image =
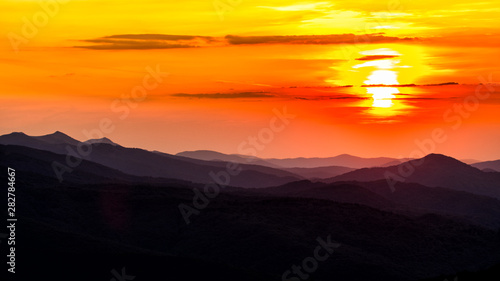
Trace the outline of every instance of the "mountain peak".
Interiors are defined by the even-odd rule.
[[[462,163],[462,162],[452,157],[446,155],[434,153],[431,153],[422,158],[422,159],[434,161],[445,161],[449,162],[453,161],[454,162],[458,162]]]
[[[108,138],[106,137],[102,137],[104,138],[94,139],[90,139],[86,141],[85,142],[85,143],[94,144],[100,144],[104,143],[105,144],[109,144],[115,146],[119,146],[119,145]]]
[[[351,155],[349,154],[344,154],[346,153],[335,156],[337,157],[358,157],[356,156]]]
[[[68,144],[75,145],[79,143],[79,141],[59,131],[54,132],[54,133],[41,136],[33,137],[33,138],[49,143],[55,144],[64,143]]]
[[[25,133],[21,132],[12,132],[12,133],[4,135],[5,136],[27,136]]]
[[[431,168],[432,167],[437,168],[441,168],[446,167],[446,169],[464,169],[468,170],[472,167],[467,164],[462,162],[454,158],[443,154],[431,153],[420,159],[409,160],[416,165],[414,166],[420,166],[420,165]]]
[[[69,136],[65,134],[60,131],[56,131],[52,134],[50,135],[59,136]]]

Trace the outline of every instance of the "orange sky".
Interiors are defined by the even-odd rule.
[[[102,135],[124,145],[174,153],[186,150],[209,149],[229,153],[241,153],[242,143],[266,129],[275,115],[272,110],[285,108],[296,117],[257,150],[258,157],[330,156],[346,153],[362,156],[407,156],[422,149],[416,144],[432,136],[434,130],[443,129],[447,141],[435,144],[435,151],[456,157],[489,160],[500,158],[500,84],[500,68],[498,64],[500,37],[499,7],[495,1],[476,2],[468,1],[261,1],[128,1],[67,0],[55,1],[1,0],[0,32],[5,35],[0,42],[0,107],[1,113],[0,134],[21,131],[31,135],[43,135],[59,130],[81,140],[87,139],[83,131],[97,130],[102,119],[110,120],[114,129]],[[144,79],[148,82],[143,98],[133,99],[132,94],[141,94],[138,89],[145,88]],[[150,72],[155,70],[165,74],[155,79]],[[460,85],[437,85],[453,81]],[[366,86],[383,83],[385,87]],[[482,87],[478,83],[493,83]]]

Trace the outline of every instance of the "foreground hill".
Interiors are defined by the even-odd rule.
[[[383,210],[412,216],[416,216],[433,213],[464,222],[481,226],[496,230],[500,228],[500,200],[493,198],[445,188],[429,187],[414,183],[399,183],[396,190],[392,192],[385,180],[371,182],[337,182],[329,184],[317,182],[301,181],[270,188],[259,190],[257,192],[274,196],[323,199],[330,200],[335,202],[359,204]]]
[[[129,273],[139,277],[139,273],[147,274],[151,263],[160,266],[163,260],[186,268],[169,271],[169,278],[190,280],[193,273],[214,265],[215,269],[233,269],[227,272],[233,278],[246,271],[253,272],[254,280],[281,280],[282,273],[311,256],[318,244],[317,239],[332,240],[340,244],[312,275],[315,280],[417,280],[455,273],[462,270],[473,272],[486,269],[500,261],[500,240],[496,232],[446,219],[436,215],[409,217],[379,210],[356,204],[338,203],[326,200],[240,195],[236,192],[221,194],[209,204],[189,226],[184,224],[177,207],[179,203],[191,204],[192,194],[190,189],[171,184],[162,186],[130,185],[67,185],[54,187],[25,183],[18,193],[19,216],[24,222],[21,233],[37,233],[20,250],[30,262],[38,264],[38,276],[51,276],[50,264],[60,260],[72,270],[84,271],[83,276],[109,274],[111,269],[126,267]],[[57,271],[57,275],[75,272]],[[172,264],[165,264],[162,268],[170,268]]]

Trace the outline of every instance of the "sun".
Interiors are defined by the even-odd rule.
[[[364,81],[365,86],[366,85],[395,85],[399,84],[398,80],[397,79],[397,72],[390,70],[374,70],[368,77],[368,79]]]
[[[408,114],[412,108],[402,97],[401,88],[397,85],[410,84],[415,84],[419,77],[423,75],[426,69],[422,62],[423,53],[421,47],[413,45],[395,44],[375,44],[365,46],[357,52],[357,55],[351,58],[343,65],[339,69],[342,74],[341,82],[345,85],[352,85],[355,93],[364,98],[360,106],[367,108],[366,113],[378,118],[382,118],[404,114]],[[406,92],[412,90],[408,88],[404,88]]]

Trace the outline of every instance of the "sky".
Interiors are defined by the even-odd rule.
[[[22,131],[29,135],[43,135],[60,131],[80,140],[96,137],[107,137],[122,145],[172,153],[190,150],[208,149],[228,153],[252,154],[259,157],[326,157],[345,153],[366,157],[413,157],[435,152],[463,159],[491,160],[500,159],[500,67],[497,60],[500,55],[500,7],[496,1],[357,1],[306,1],[190,0],[186,1],[12,0],[0,0],[0,71],[0,118],[0,134]]]

